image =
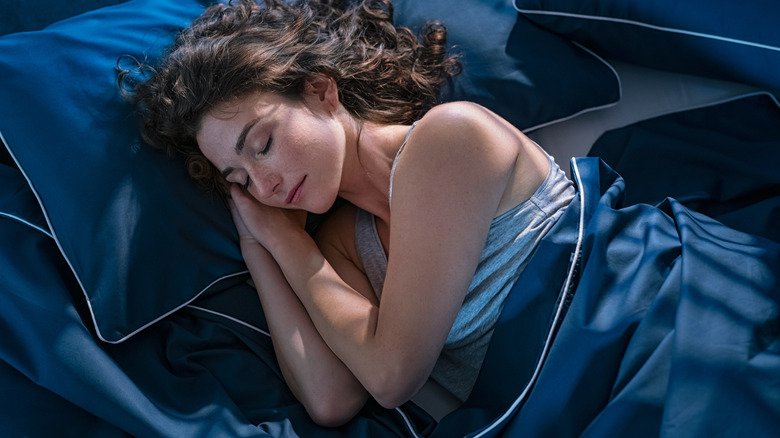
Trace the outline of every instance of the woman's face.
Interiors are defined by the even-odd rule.
[[[218,107],[203,117],[196,139],[203,154],[221,173],[228,182],[242,186],[257,200],[268,206],[292,209],[300,209],[315,213],[324,213],[334,202],[338,193],[344,160],[344,131],[331,114],[327,101],[318,93],[308,93],[298,100],[289,99],[273,93],[259,92]]]

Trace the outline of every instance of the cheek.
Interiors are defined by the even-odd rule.
[[[314,166],[327,166],[332,165],[332,158],[333,152],[328,133],[321,130],[308,130],[309,135],[297,135],[293,143],[294,147],[290,147],[285,150],[286,159],[289,164],[293,166],[303,164],[307,167]]]
[[[295,132],[290,134],[290,148],[285,151],[286,161],[290,166],[306,168],[310,171],[315,171],[323,176],[340,174],[340,170],[343,163],[345,133],[343,127],[333,119],[312,116],[297,120]]]

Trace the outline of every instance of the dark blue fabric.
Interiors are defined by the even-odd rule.
[[[50,223],[59,246],[82,285],[100,337],[111,342],[120,341],[156,319],[183,305],[224,275],[245,271],[237,244],[237,237],[228,211],[217,198],[203,193],[186,175],[181,162],[141,144],[134,110],[120,97],[115,82],[117,61],[124,56],[153,60],[172,40],[175,29],[185,26],[205,8],[196,0],[135,0],[116,6],[100,9],[52,25],[41,31],[11,34],[0,39],[0,131],[16,163],[29,180]]]
[[[509,2],[502,0],[485,0],[453,2],[449,0],[427,0],[423,1],[395,1],[395,23],[419,32],[428,21],[440,20],[447,28],[447,42],[455,47],[455,52],[461,54],[463,73],[455,77],[442,93],[442,100],[467,100],[481,104],[495,111],[521,129],[529,129],[588,110],[617,102],[620,97],[619,85],[614,71],[600,59],[558,35],[545,31],[517,13]]]
[[[228,212],[217,199],[200,192],[187,177],[180,162],[148,149],[139,138],[137,117],[119,95],[115,83],[117,60],[131,57],[152,62],[172,40],[175,30],[188,25],[203,9],[207,0],[135,0],[81,14],[34,32],[12,33],[0,39],[0,131],[8,149],[0,157],[0,162],[20,167],[37,195],[60,248],[81,285],[100,338],[109,342],[121,342],[161,317],[177,309],[226,276],[238,275],[245,270],[236,243],[236,236]],[[445,91],[446,99],[470,99],[494,109],[523,129],[616,101],[619,93],[615,76],[607,66],[584,51],[518,17],[509,4],[487,1],[469,4],[470,12],[436,3],[396,1],[397,23],[419,28],[424,20],[436,14],[450,25],[451,39],[464,53],[464,74]],[[98,5],[72,4],[67,14]]]
[[[17,32],[28,31],[34,31],[42,29],[48,25],[85,12],[103,7],[121,3],[128,0],[65,0],[40,2],[38,1],[0,0],[0,35]]]
[[[780,160],[780,109],[776,100],[765,94],[749,96],[719,105],[681,112],[639,122],[626,127],[607,132],[596,141],[589,154],[603,159],[626,180],[625,202],[629,205],[640,203],[658,204],[668,197],[675,198],[687,207],[713,218],[733,228],[780,242],[780,172],[777,167]]]
[[[471,399],[437,425],[411,403],[391,412],[371,403],[349,425],[331,430],[314,426],[281,379],[255,292],[238,278],[217,283],[197,296],[214,278],[243,269],[229,215],[221,205],[192,186],[177,162],[138,145],[135,119],[113,87],[115,61],[124,54],[154,57],[170,39],[172,29],[187,24],[203,7],[192,0],[135,0],[54,24],[44,31],[0,37],[0,130],[19,168],[0,166],[0,393],[0,424],[8,435],[101,437],[260,436],[409,436],[409,423],[423,436],[707,436],[712,435],[773,436],[780,422],[780,251],[776,243],[729,229],[668,199],[657,207],[635,203],[622,178],[597,159],[577,159],[584,205],[578,198],[542,243],[509,296]],[[772,125],[745,113],[733,130],[776,140]],[[749,187],[772,173],[768,159],[755,175],[738,179]],[[107,344],[98,339],[120,340],[177,307],[176,311],[120,344]],[[582,251],[573,258],[581,212],[586,221]],[[572,261],[577,267],[572,289],[563,289]],[[561,303],[566,317],[553,323],[553,314]],[[763,101],[748,104],[774,117]],[[710,119],[704,114],[698,122],[704,131]],[[772,193],[759,189],[756,200]],[[528,385],[527,398],[517,399]]]
[[[649,2],[645,0],[596,0],[584,2],[579,0],[514,0],[515,7],[529,19],[548,29],[577,41],[606,57],[662,69],[746,83],[768,88],[776,93],[780,91],[780,28],[777,23],[780,12],[780,2],[773,0],[734,1],[730,0],[662,0]]]
[[[18,169],[5,165],[0,164],[0,181],[2,181],[0,193],[0,205],[5,206],[0,211],[0,215],[10,220],[14,220],[38,229],[44,233],[50,235],[50,231],[47,224],[44,216],[27,181]]]
[[[659,436],[708,436],[720,431],[740,436],[772,436],[780,425],[780,347],[780,247],[774,242],[735,231],[669,200],[658,208],[647,205],[623,206],[624,181],[595,157],[576,160],[584,207],[578,197],[543,242],[509,296],[471,399],[436,425],[410,403],[400,413],[369,404],[357,418],[344,427],[332,430],[315,427],[289,392],[280,375],[254,291],[244,283],[206,293],[193,303],[119,345],[96,342],[75,280],[50,236],[24,222],[0,215],[0,273],[4,280],[0,285],[0,382],[5,389],[26,389],[19,404],[6,404],[0,414],[7,430],[30,431],[39,436],[284,436],[409,436],[408,420],[422,436]],[[528,396],[516,404],[536,365],[551,327],[555,337]],[[29,411],[38,407],[68,414],[73,422],[29,422]],[[562,290],[572,260],[577,265],[574,288]],[[553,311],[561,300],[567,312],[559,325],[551,326]],[[22,195],[5,199],[0,211],[17,211]],[[581,252],[571,259],[578,238],[581,210],[585,223]],[[12,168],[0,177],[19,181]]]
[[[577,160],[585,192],[585,228],[575,287],[568,296],[559,288],[576,241],[576,226],[582,205],[577,198],[540,248],[516,284],[500,320],[473,395],[464,407],[441,422],[436,436],[454,436],[468,429],[482,436],[566,437],[571,436],[774,436],[780,428],[780,270],[780,246],[771,241],[732,230],[669,199],[659,209],[648,205],[623,206],[624,181],[601,161],[593,158]],[[541,340],[555,300],[570,304],[531,392],[506,415],[506,407],[515,402],[541,353]],[[494,421],[486,428],[478,427],[486,421]]]
[[[407,421],[424,431],[431,427],[432,419],[413,405],[405,407],[402,413],[370,403],[353,422],[341,428],[325,429],[314,425],[285,385],[277,365],[267,330],[255,291],[244,283],[205,293],[199,300],[119,345],[96,342],[89,315],[79,287],[50,235],[30,225],[31,219],[0,214],[0,329],[4,333],[0,340],[0,416],[4,436],[56,437],[227,437],[369,436],[386,437],[409,436]],[[0,212],[21,212],[29,200],[23,195],[0,198]],[[5,168],[0,174],[0,187],[13,186],[20,176],[18,170]]]

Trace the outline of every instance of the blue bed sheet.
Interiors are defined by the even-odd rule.
[[[780,242],[780,173],[778,166],[780,159],[780,105],[775,97],[767,93],[752,93],[724,103],[660,116],[607,132],[596,141],[588,154],[602,159],[625,179],[627,187],[624,198],[626,205],[645,203],[654,205],[669,197],[675,198],[687,207],[713,218],[733,228]]]
[[[15,214],[0,216],[0,268],[3,280],[0,284],[0,327],[4,334],[0,343],[0,420],[9,436],[101,436],[175,437],[220,436],[242,437],[279,436],[404,436],[403,428],[415,426],[424,429],[429,418],[414,406],[389,412],[370,403],[359,418],[343,428],[327,430],[315,426],[285,386],[277,366],[255,291],[245,282],[211,293],[127,341],[116,345],[98,342],[79,287],[50,235],[35,221],[19,220],[21,194],[4,199],[3,209]],[[5,167],[0,175],[5,188],[19,182],[18,171]]]

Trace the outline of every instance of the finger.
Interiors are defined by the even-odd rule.
[[[234,184],[231,187],[231,195],[233,208],[235,208],[237,212],[245,211],[248,205],[247,205],[250,200],[250,198],[245,194],[241,188]]]
[[[230,187],[230,197],[233,202],[237,199],[242,197],[243,195],[243,191],[235,184],[231,184]]]
[[[240,219],[240,214],[234,202],[231,202],[229,206],[231,215],[235,221],[239,219]]]
[[[235,218],[240,215],[235,201],[235,199],[231,194],[231,196],[228,200],[228,206],[232,216]]]

